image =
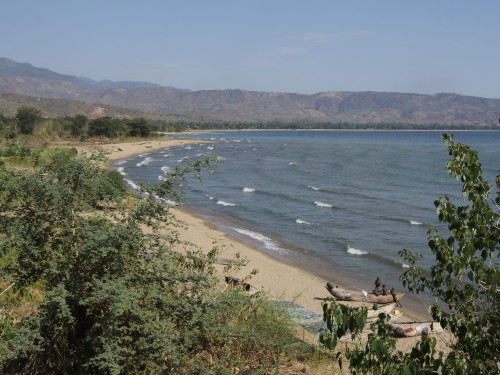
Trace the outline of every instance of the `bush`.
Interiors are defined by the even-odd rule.
[[[199,173],[202,167],[208,166],[208,161],[196,162],[184,169],[178,168],[171,178],[157,187],[148,186],[148,198],[142,199],[136,194],[130,209],[103,213],[93,209],[99,199],[116,199],[123,194],[122,175],[99,169],[100,155],[94,155],[89,158],[58,157],[66,154],[55,152],[53,158],[39,160],[39,169],[29,173],[0,170],[0,259],[8,260],[1,271],[21,288],[42,283],[44,287],[44,300],[36,305],[36,314],[16,317],[17,323],[9,320],[0,341],[0,372],[6,373],[30,374],[34,373],[53,374],[95,373],[104,374],[194,374],[233,374],[237,367],[241,373],[262,373],[275,366],[293,338],[288,323],[263,300],[250,298],[237,289],[219,293],[211,262],[203,262],[195,256],[182,256],[171,247],[180,243],[175,229],[179,224],[172,216],[167,206],[158,202],[154,196],[180,195],[172,190],[187,173]]]

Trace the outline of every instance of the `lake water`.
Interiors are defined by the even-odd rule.
[[[148,153],[119,161],[114,166],[133,184],[140,182],[158,182],[160,177],[184,158],[194,159],[210,154],[221,158],[213,174],[204,176],[204,186],[193,181],[187,193],[187,207],[213,222],[219,229],[257,247],[275,257],[312,271],[331,280],[340,280],[357,289],[371,289],[375,278],[379,276],[386,285],[402,289],[399,278],[405,267],[397,252],[405,248],[423,253],[422,267],[429,267],[434,261],[427,244],[427,229],[439,225],[433,203],[437,197],[447,194],[457,203],[461,205],[461,184],[446,172],[445,165],[449,158],[447,149],[441,141],[441,132],[423,131],[233,131],[200,133],[193,136],[209,143],[195,143]],[[500,132],[470,132],[454,132],[457,141],[466,143],[478,150],[485,178],[492,184],[500,169]]]

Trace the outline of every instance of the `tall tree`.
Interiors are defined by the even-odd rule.
[[[85,129],[85,125],[86,126],[88,122],[88,118],[86,116],[79,114],[81,115],[75,115],[77,116],[67,118],[68,122],[68,127],[70,131],[72,136],[76,138],[80,136],[84,133]]]
[[[36,123],[40,120],[41,116],[41,110],[35,107],[31,106],[22,106],[17,110],[16,115],[16,119],[19,130],[22,134],[32,134]]]

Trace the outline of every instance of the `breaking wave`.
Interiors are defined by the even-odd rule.
[[[287,252],[287,250],[280,247],[276,241],[260,233],[245,229],[239,228],[230,228],[239,233],[247,236],[262,243],[263,243],[264,247],[270,250],[275,251],[281,253]]]
[[[219,205],[225,206],[229,206],[233,207],[237,205],[236,204],[227,202],[222,200],[218,200],[217,203]]]
[[[315,201],[314,204],[319,207],[330,208],[334,207],[330,204],[324,203],[319,201]]]
[[[368,254],[368,252],[354,248],[348,245],[347,250],[348,253],[354,255],[363,255]]]
[[[297,224],[310,225],[310,223],[306,221],[300,219],[296,219],[296,222]]]

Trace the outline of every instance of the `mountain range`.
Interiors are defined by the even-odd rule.
[[[388,92],[341,92],[331,91],[310,95],[290,93],[247,91],[238,89],[224,90],[204,90],[194,91],[144,82],[126,81],[116,82],[105,80],[99,82],[86,78],[61,74],[26,63],[19,63],[6,58],[0,58],[0,93],[16,94],[31,97],[61,99],[106,106],[119,107],[153,113],[175,114],[192,118],[202,117],[224,121],[243,121],[248,122],[261,121],[321,123],[326,122],[337,123],[341,122],[358,123],[392,123],[422,125],[440,124],[445,125],[487,126],[498,127],[498,119],[500,115],[500,99],[482,98],[449,93],[441,93],[432,95]]]

